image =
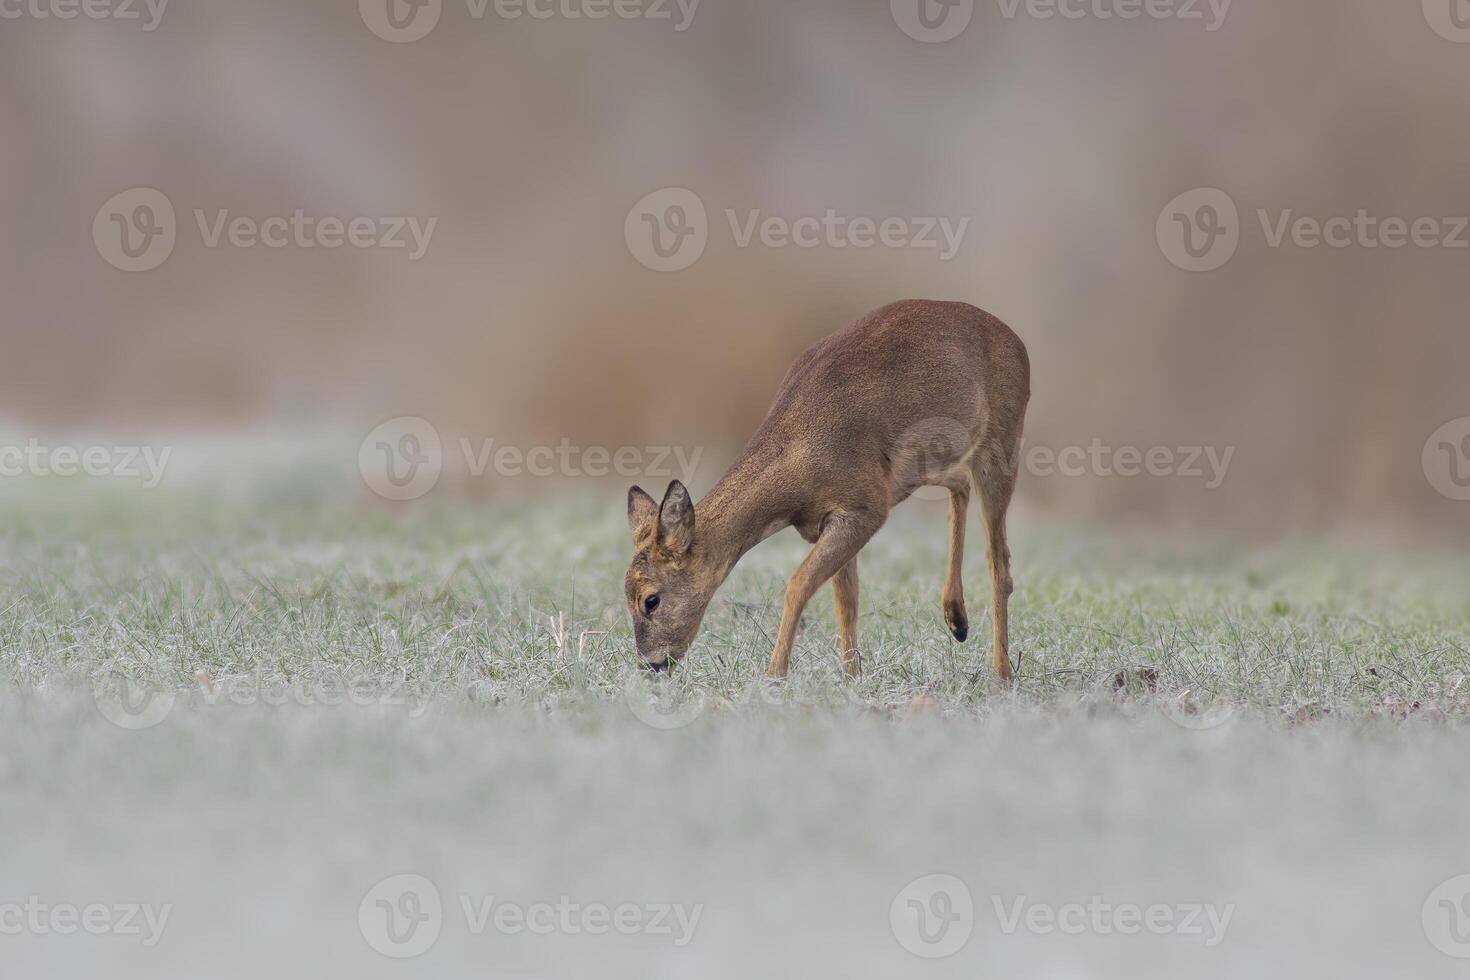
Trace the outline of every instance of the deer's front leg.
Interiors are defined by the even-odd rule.
[[[839,511],[829,515],[812,550],[789,582],[778,636],[769,665],[768,676],[776,679],[786,675],[798,624],[805,606],[817,590],[853,559],[883,523],[883,516],[870,513]]]
[[[855,677],[860,674],[861,662],[857,647],[857,624],[859,605],[858,557],[854,556],[851,560],[841,567],[832,579],[843,667],[848,676]]]

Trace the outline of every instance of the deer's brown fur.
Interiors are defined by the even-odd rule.
[[[671,483],[661,505],[637,486],[628,491],[628,514],[636,551],[624,584],[640,657],[658,670],[682,657],[693,641],[711,597],[746,550],[790,525],[814,546],[788,584],[782,620],[768,669],[771,676],[785,676],[801,612],[819,587],[833,580],[844,667],[857,674],[858,553],[885,521],[890,510],[923,485],[944,486],[951,492],[950,558],[941,606],[952,635],[963,641],[969,633],[961,577],[967,506],[972,489],[978,494],[988,537],[994,631],[993,664],[1001,678],[1011,677],[1006,607],[1013,587],[1004,521],[1016,479],[1019,442],[1030,392],[1029,362],[1024,343],[999,319],[964,303],[912,300],[887,305],[817,344],[797,359],[784,380],[766,418],[729,471],[696,507],[681,482]]]

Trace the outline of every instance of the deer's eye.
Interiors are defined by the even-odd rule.
[[[654,593],[645,598],[643,602],[643,609],[646,615],[651,615],[659,605],[660,601],[660,594]]]

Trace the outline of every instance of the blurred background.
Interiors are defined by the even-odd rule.
[[[907,296],[967,300],[1005,319],[1030,345],[1035,381],[1026,445],[1234,450],[1223,479],[1088,472],[1023,476],[1021,506],[1070,517],[1135,519],[1254,531],[1397,529],[1436,535],[1467,533],[1460,467],[1470,474],[1470,443],[1431,435],[1469,412],[1470,234],[1452,218],[1470,214],[1470,49],[1464,0],[1194,4],[1169,16],[1109,17],[1130,4],[1046,4],[746,0],[490,3],[473,0],[177,0],[95,18],[49,0],[24,0],[0,18],[0,425],[6,442],[84,440],[83,433],[178,441],[173,465],[186,470],[188,448],[342,433],[349,468],[365,433],[399,415],[430,420],[453,457],[459,437],[518,446],[683,446],[706,450],[693,484],[702,493],[761,418],[786,367],[805,347],[878,305]],[[1269,234],[1283,220],[1358,216],[1440,221],[1436,244],[1327,246]],[[765,219],[821,219],[831,212],[848,228],[809,247],[758,230]],[[1202,236],[1215,216],[1230,226],[1201,272],[1166,239],[1190,220]],[[474,479],[449,459],[437,492],[524,493],[542,486],[536,479]],[[250,230],[302,212],[316,230],[277,247],[251,242]],[[857,245],[861,224],[896,217],[909,243]],[[643,226],[702,246],[667,260],[636,237]],[[1239,212],[1206,211],[1189,193],[1219,189]],[[669,188],[690,192],[706,214],[671,209]],[[321,245],[359,218],[364,244]],[[161,193],[175,213],[140,209],[139,187]]]

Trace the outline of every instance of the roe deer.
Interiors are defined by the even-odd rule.
[[[1023,342],[1000,320],[966,303],[911,300],[885,306],[810,348],[789,370],[764,421],[729,471],[697,506],[676,479],[659,504],[639,487],[629,489],[627,508],[636,550],[624,584],[639,656],[652,670],[664,670],[688,652],[711,597],[746,551],[784,527],[794,526],[814,547],[790,580],[768,675],[786,675],[799,620],[810,598],[829,578],[833,581],[843,666],[850,675],[857,675],[858,553],[885,522],[889,511],[924,484],[950,490],[950,553],[942,603],[945,621],[957,641],[969,633],[961,577],[966,514],[972,488],[978,493],[988,535],[994,633],[993,666],[1000,678],[1010,679],[1007,609],[1012,582],[1004,522],[1016,479],[1020,436],[1030,392],[1029,359]]]

